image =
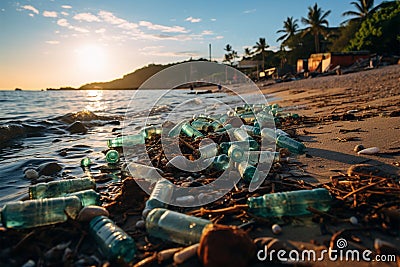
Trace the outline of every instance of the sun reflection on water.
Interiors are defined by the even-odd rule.
[[[87,92],[86,100],[88,103],[85,108],[85,109],[93,112],[98,111],[104,111],[107,107],[103,98],[103,91],[101,90],[87,90],[86,94]]]

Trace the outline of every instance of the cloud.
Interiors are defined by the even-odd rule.
[[[101,11],[97,14],[106,22],[115,25],[126,23],[127,23],[127,21],[123,19],[117,17],[111,12],[105,11]]]
[[[182,58],[193,57],[198,57],[199,53],[196,51],[176,51],[178,52],[170,51],[165,51],[165,47],[163,46],[149,46],[143,48],[139,50],[141,54],[146,55],[164,57],[178,57]]]
[[[86,29],[85,28],[73,26],[65,19],[60,19],[57,21],[57,25],[62,26],[60,27],[65,27],[69,29],[74,30],[81,33],[87,33],[90,31]]]
[[[214,22],[218,20],[215,18],[212,18],[209,20]]]
[[[218,35],[220,36],[216,36],[215,39],[219,40],[224,38],[224,36]]]
[[[188,21],[192,23],[197,23],[201,21],[201,18],[194,18],[190,16],[191,17],[186,18],[185,21]]]
[[[59,15],[56,14],[58,13],[54,11],[44,11],[43,14],[44,17],[48,17],[55,18]]]
[[[40,14],[39,13],[38,9],[37,9],[34,7],[30,5],[25,5],[21,7],[26,10],[31,11],[36,14]]]
[[[214,35],[214,32],[210,30],[206,30],[202,31],[201,35]]]
[[[48,40],[50,41],[46,41],[46,43],[52,45],[56,45],[60,43],[59,41],[53,40]]]
[[[81,21],[92,22],[100,22],[100,19],[96,16],[90,13],[78,13],[80,14],[76,14],[73,18],[73,19]]]
[[[65,16],[69,16],[69,13],[68,13],[64,11],[62,11],[61,14]]]
[[[139,25],[147,28],[151,30],[158,30],[162,32],[175,33],[185,33],[189,32],[183,27],[179,26],[167,26],[156,24],[154,24],[148,21],[141,21],[140,20]]]
[[[244,14],[248,14],[256,12],[256,9],[250,9],[252,10],[247,10],[243,11]]]
[[[96,29],[95,33],[105,33],[106,31],[106,29],[104,28],[102,28],[97,30]]]
[[[69,5],[62,5],[61,7],[64,9],[70,9],[73,7]]]

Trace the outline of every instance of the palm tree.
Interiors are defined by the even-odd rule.
[[[355,6],[357,10],[358,11],[348,11],[343,13],[342,16],[352,16],[355,17],[349,20],[361,20],[367,16],[370,12],[372,9],[374,5],[374,0],[357,0],[357,2],[351,2],[351,4]]]
[[[232,50],[232,46],[228,44],[227,44],[224,49],[227,53],[230,53]]]
[[[227,62],[232,65],[232,59],[233,61],[232,53],[233,49],[232,51],[232,46],[228,44],[227,44],[224,49],[227,53],[224,56],[223,62]]]
[[[299,20],[292,18],[294,17],[287,17],[286,21],[284,21],[284,24],[283,29],[277,31],[277,33],[284,33],[282,36],[277,39],[277,42],[282,41],[282,45],[295,34],[296,34],[297,31],[299,26],[298,27],[297,21]]]
[[[320,52],[320,35],[326,35],[326,29],[329,25],[329,24],[326,18],[331,12],[330,10],[325,12],[320,8],[318,7],[317,3],[312,7],[308,7],[308,13],[307,18],[302,17],[304,18],[301,19],[302,23],[309,26],[304,30],[303,35],[303,36],[307,33],[309,32],[314,35],[315,48],[315,52],[318,53]]]
[[[250,49],[251,48],[246,47],[244,50],[244,54],[247,58],[248,57],[252,56],[253,53],[252,52]]]
[[[266,43],[266,39],[264,38],[259,38],[259,40],[253,48],[255,49],[254,53],[261,53],[262,57],[262,68],[264,72],[265,64],[265,53],[266,49],[270,46]]]

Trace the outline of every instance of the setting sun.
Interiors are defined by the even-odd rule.
[[[100,46],[91,44],[89,45],[85,45],[81,47],[76,50],[77,57],[77,61],[80,68],[87,73],[97,73],[103,71],[106,65],[106,53],[104,49]]]

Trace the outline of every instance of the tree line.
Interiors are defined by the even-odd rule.
[[[390,1],[384,2],[374,7],[374,0],[357,0],[349,4],[355,9],[344,12],[342,16],[346,18],[339,27],[329,27],[329,23],[328,18],[332,10],[325,11],[316,3],[308,8],[307,16],[301,18],[300,21],[305,27],[300,29],[299,19],[292,17],[287,17],[283,23],[283,27],[276,32],[282,34],[277,40],[280,44],[280,50],[276,52],[267,49],[270,47],[267,43],[266,38],[260,38],[252,48],[245,48],[242,58],[244,60],[256,60],[262,62],[262,69],[279,66],[288,65],[295,65],[298,58],[308,58],[312,53],[333,52],[361,51],[365,50],[383,55],[400,55],[400,0]],[[237,51],[233,49],[231,45],[227,44],[225,48],[224,62],[233,65],[240,58]]]

